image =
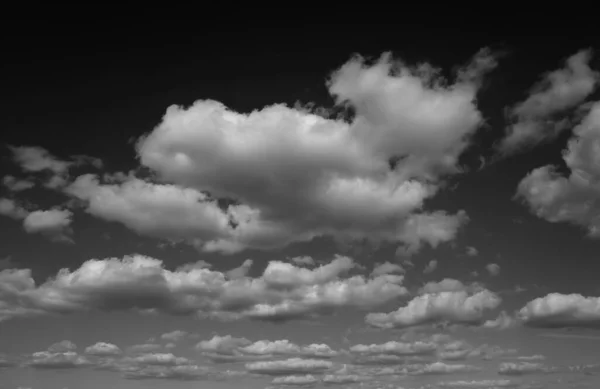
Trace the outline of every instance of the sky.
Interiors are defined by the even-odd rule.
[[[391,388],[416,389],[461,388],[596,388],[600,383],[600,264],[600,62],[596,38],[578,30],[565,34],[437,29],[414,26],[382,25],[342,35],[330,33],[333,26],[241,27],[237,35],[216,34],[210,44],[201,39],[211,32],[149,30],[114,25],[109,32],[92,23],[76,27],[60,26],[7,43],[0,145],[0,389],[272,388]]]

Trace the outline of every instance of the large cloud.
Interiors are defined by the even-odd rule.
[[[600,74],[589,67],[592,54],[591,50],[582,50],[567,59],[564,68],[546,74],[540,82],[533,87],[528,98],[512,108],[510,114],[514,122],[508,127],[506,136],[499,145],[500,150],[505,153],[512,153],[530,145],[534,145],[548,139],[552,139],[561,131],[567,128],[568,121],[555,116],[582,103],[596,88]]]
[[[95,177],[81,177],[68,192],[89,202],[88,211],[102,218],[118,221],[141,233],[191,242],[205,250],[234,251],[249,247],[266,249],[328,235],[344,241],[365,238],[375,243],[384,241],[406,243],[408,252],[416,251],[423,242],[434,245],[453,239],[458,229],[467,219],[463,212],[453,215],[442,212],[422,213],[423,202],[437,192],[441,175],[457,171],[457,158],[469,144],[469,138],[483,121],[475,101],[481,74],[493,68],[495,61],[487,52],[480,52],[452,83],[442,79],[431,65],[411,68],[385,55],[371,65],[361,58],[354,58],[332,74],[327,86],[338,103],[352,107],[357,114],[350,122],[325,118],[307,111],[276,104],[247,114],[235,112],[217,101],[199,100],[189,107],[170,106],[160,124],[136,144],[141,163],[156,173],[166,183],[156,184],[129,177],[117,183],[102,183]],[[156,227],[156,216],[165,222]]]
[[[231,278],[225,273],[201,267],[185,267],[174,270],[165,270],[162,261],[139,255],[119,259],[89,260],[73,271],[63,269],[54,277],[39,285],[35,284],[29,269],[8,269],[0,272],[0,319],[45,312],[66,313],[92,309],[109,310],[138,309],[180,314],[206,315],[230,319],[246,317],[267,320],[286,320],[328,313],[340,307],[368,308],[391,301],[408,293],[402,285],[403,277],[396,275],[383,275],[369,278],[359,275],[339,277],[352,266],[354,261],[345,257],[336,257],[331,263],[310,270],[277,261],[271,261],[261,277],[253,278],[247,276]]]
[[[517,191],[517,197],[524,200],[531,210],[539,217],[552,222],[567,222],[584,227],[591,237],[600,238],[600,151],[600,101],[591,106],[587,115],[583,120],[573,131],[574,135],[570,141],[562,157],[571,172],[567,177],[559,173],[556,167],[549,165],[534,169],[520,182]]]
[[[527,325],[537,327],[589,327],[600,328],[600,297],[586,297],[579,294],[571,294],[567,295],[556,293],[552,293],[543,297],[535,299],[526,304],[518,313],[519,318]]]
[[[369,313],[365,319],[367,323],[373,326],[383,328],[398,328],[416,326],[429,323],[444,322],[471,324],[481,323],[485,310],[495,309],[501,302],[500,297],[486,289],[482,289],[471,293],[465,290],[453,291],[444,291],[436,293],[426,293],[416,297],[405,305],[390,313]]]

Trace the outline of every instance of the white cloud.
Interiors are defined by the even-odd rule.
[[[550,372],[553,370],[539,363],[523,362],[515,363],[511,362],[502,363],[499,367],[498,374],[507,375],[516,375],[537,374]]]
[[[41,233],[49,236],[51,239],[59,241],[72,241],[69,237],[70,231],[69,227],[72,222],[73,213],[69,210],[53,209],[48,210],[41,210],[30,212],[23,221],[23,225],[26,232],[31,233]]]
[[[300,109],[275,104],[247,114],[234,112],[215,100],[198,100],[189,108],[170,106],[158,127],[138,142],[137,148],[141,162],[169,184],[140,183],[131,178],[115,186],[86,182],[93,190],[79,192],[79,196],[91,201],[89,211],[103,218],[119,221],[141,233],[188,241],[206,250],[233,251],[248,247],[268,249],[327,235],[343,241],[365,238],[374,243],[386,241],[405,244],[408,252],[416,251],[424,242],[433,246],[453,239],[458,228],[468,220],[463,212],[453,215],[441,212],[421,213],[423,202],[437,192],[440,175],[457,172],[457,158],[469,144],[470,135],[483,123],[475,101],[481,74],[491,69],[496,63],[488,52],[477,53],[472,63],[461,70],[456,82],[444,81],[431,66],[409,67],[385,55],[376,64],[368,65],[360,58],[353,58],[331,76],[328,87],[338,103],[353,106],[357,115],[349,122],[327,119]],[[163,215],[185,198],[194,200],[179,208],[182,216],[189,215],[183,209],[200,213],[203,217],[166,218],[168,225],[158,228],[142,220],[146,206]],[[230,205],[219,208],[209,199],[199,194],[203,191],[234,200]],[[154,192],[160,192],[172,193],[168,200]],[[107,197],[97,200],[94,193],[101,193]]]
[[[150,353],[146,354],[143,354],[130,358],[131,361],[135,363],[147,365],[166,366],[189,365],[191,364],[191,361],[186,358],[182,357],[178,357],[170,353]]]
[[[423,242],[428,242],[433,248],[437,247],[440,243],[450,241],[454,239],[461,225],[467,223],[469,219],[465,211],[462,210],[453,215],[446,214],[445,212],[439,211],[428,214],[418,214],[412,215],[407,221],[404,230],[400,233],[402,241],[407,245],[398,247],[396,253],[400,255],[410,255],[420,250]]]
[[[2,179],[2,183],[9,191],[14,192],[20,192],[34,187],[35,183],[32,181],[24,179],[18,179],[13,176],[7,175]]]
[[[479,252],[476,248],[472,246],[468,246],[466,250],[466,254],[469,256],[476,256],[480,253]]]
[[[554,166],[548,165],[537,168],[530,172],[520,183],[518,187],[516,197],[524,200],[532,212],[539,217],[551,222],[567,222],[584,227],[590,237],[600,238],[600,192],[598,184],[600,177],[600,166],[598,149],[600,145],[600,101],[591,106],[588,114],[573,131],[574,135],[569,142],[567,148],[563,154],[563,158],[570,171],[568,176],[561,175]]]
[[[39,351],[41,352],[36,352],[31,355],[31,360],[27,363],[30,366],[41,369],[60,369],[82,367],[90,365],[90,362],[84,357],[79,355],[75,352],[72,351],[62,352]]]
[[[29,233],[41,233],[56,241],[71,242],[71,238],[69,236],[71,232],[70,226],[72,222],[72,218],[73,214],[70,210],[54,208],[55,209],[29,211],[12,199],[0,198],[0,214],[10,217],[16,220],[22,220],[25,231]]]
[[[438,265],[438,261],[436,260],[431,260],[424,269],[423,272],[424,274],[428,274],[436,270]]]
[[[437,349],[437,344],[432,342],[427,342],[419,341],[410,343],[393,341],[389,341],[382,344],[358,344],[351,347],[349,351],[359,354],[386,354],[403,356],[412,355],[433,354]]]
[[[71,341],[68,340],[65,340],[55,343],[48,347],[48,351],[52,353],[59,353],[76,350],[77,348],[76,344],[75,344]]]
[[[596,327],[600,326],[600,297],[586,297],[579,294],[567,294],[552,293],[543,297],[534,299],[525,305],[518,313],[518,317],[527,325],[537,327],[569,327],[573,326],[580,327]]]
[[[273,341],[267,340],[261,340],[253,342],[245,338],[236,338],[229,335],[225,336],[214,335],[210,340],[200,341],[196,346],[197,350],[202,351],[203,355],[216,363],[227,363],[279,357],[283,356],[288,357],[322,358],[327,359],[337,356],[339,353],[326,344],[311,344],[303,346],[293,343],[286,339]]]
[[[17,147],[13,146],[9,146],[9,147],[13,154],[14,161],[26,172],[33,172],[50,171],[57,174],[61,174],[67,171],[69,167],[69,163],[61,160],[51,154],[46,150],[40,147],[26,146],[21,146]]]
[[[291,355],[309,357],[329,358],[337,355],[338,353],[325,344],[311,344],[307,346],[300,346],[287,340],[267,341],[269,340],[260,340],[250,344],[239,348],[239,351],[246,354],[257,355]]]
[[[264,361],[260,361],[248,363],[245,366],[248,371],[255,374],[272,375],[280,375],[284,376],[300,374],[317,374],[328,370],[333,367],[333,362],[321,359],[312,359],[290,358],[284,360]]]
[[[291,376],[275,377],[271,383],[276,385],[297,386],[308,385],[312,385],[318,383],[319,379],[309,374],[307,375],[297,376],[299,375]]]
[[[121,349],[117,346],[111,343],[102,342],[98,342],[90,346],[85,349],[85,353],[89,355],[100,356],[112,356],[119,355],[122,353]]]
[[[371,377],[366,376],[362,376],[354,374],[327,374],[323,376],[322,382],[328,385],[339,385],[356,383],[366,381],[368,381]]]
[[[11,199],[4,198],[0,198],[0,214],[15,219],[20,220],[26,218],[29,213],[26,209],[19,205],[15,200]]]
[[[567,59],[564,68],[546,74],[540,82],[533,87],[527,99],[513,107],[510,113],[514,123],[508,127],[506,136],[499,145],[500,150],[505,153],[512,153],[526,146],[539,143],[546,139],[552,139],[561,131],[567,128],[567,121],[557,119],[556,114],[564,113],[568,109],[575,107],[584,101],[596,88],[599,78],[599,73],[590,69],[589,64],[592,54],[591,50],[582,50]]]
[[[482,287],[477,284],[474,284],[470,286],[464,284],[460,281],[455,279],[445,278],[438,282],[432,281],[427,283],[419,289],[419,294],[433,294],[443,292],[454,292],[470,290],[474,290]]]
[[[376,263],[372,271],[371,276],[375,276],[374,277],[387,274],[401,273],[405,273],[405,269],[401,265],[393,263],[387,261],[383,263]]]
[[[338,278],[339,273],[351,267],[353,261],[346,257],[338,257],[329,264],[310,270],[273,260],[267,267],[261,277],[229,279],[224,273],[204,268],[195,268],[171,271],[164,268],[162,261],[138,255],[118,259],[89,260],[73,271],[64,268],[54,277],[36,287],[28,269],[16,270],[5,270],[0,273],[0,286],[19,285],[6,289],[0,288],[1,313],[3,318],[42,312],[72,312],[92,309],[109,310],[134,309],[159,311],[178,314],[204,314],[231,319],[245,317],[267,320],[285,320],[326,313],[341,307],[367,308],[388,302],[408,292],[402,285],[403,276],[387,275],[369,278],[360,275]]]
[[[189,333],[185,331],[179,330],[176,330],[163,334],[159,337],[163,340],[174,342],[178,342],[190,334]]]
[[[500,272],[500,267],[499,265],[494,263],[491,263],[486,265],[486,269],[490,275],[495,276],[497,276]]]
[[[447,364],[443,362],[435,362],[425,365],[419,366],[415,369],[409,372],[410,374],[415,375],[435,375],[450,374],[476,372],[481,370],[481,368],[475,366],[462,364]]]
[[[484,311],[494,309],[500,304],[501,298],[489,290],[483,289],[471,294],[466,291],[447,291],[436,293],[427,293],[416,297],[405,306],[399,308],[395,311],[388,313],[369,313],[365,319],[367,323],[373,326],[383,328],[400,328],[445,321],[454,323],[473,324],[481,322]]]
[[[472,389],[479,389],[502,388],[516,388],[520,386],[520,384],[509,380],[486,379],[484,380],[477,380],[465,381],[467,380],[439,382],[436,385],[442,388]]]
[[[519,356],[515,358],[519,360],[522,361],[535,361],[544,360],[546,359],[545,356],[538,354],[534,354],[536,355],[524,356]]]
[[[496,319],[487,320],[483,325],[484,328],[495,329],[503,330],[515,327],[519,322],[515,317],[510,315],[505,312],[507,311],[502,311]]]
[[[345,307],[370,308],[393,300],[406,294],[407,290],[401,285],[404,277],[396,275],[384,275],[376,277],[355,276],[337,277],[352,266],[352,260],[346,257],[337,257],[331,263],[310,270],[273,260],[265,270],[262,276],[255,278],[246,277],[231,279],[224,273],[204,268],[189,268],[172,271],[164,268],[162,261],[136,254],[121,259],[88,260],[75,270],[62,269],[56,276],[36,286],[29,269],[0,271],[0,313],[4,319],[16,316],[47,312],[66,313],[93,309],[106,310],[122,310],[126,309],[153,310],[169,313],[207,315],[230,319],[245,317],[266,320],[287,320],[329,313],[338,308]]]
[[[291,262],[298,266],[303,265],[310,266],[314,266],[316,263],[314,259],[312,257],[308,256],[301,256],[297,257],[291,258]]]

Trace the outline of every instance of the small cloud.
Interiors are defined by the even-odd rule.
[[[177,342],[183,339],[190,334],[186,331],[178,330],[174,330],[174,331],[162,334],[160,337],[162,338],[160,339],[166,340],[172,342]]]
[[[515,317],[511,316],[504,311],[502,311],[496,319],[491,320],[487,320],[483,325],[484,328],[495,329],[503,330],[515,327],[519,322]]]
[[[13,176],[8,175],[3,178],[2,183],[10,192],[20,192],[29,189],[33,188],[35,185],[34,181],[19,179]]]
[[[479,252],[476,248],[472,246],[468,246],[466,249],[466,254],[471,257],[476,256],[480,253]]]
[[[113,344],[104,342],[98,342],[93,345],[89,346],[85,349],[85,353],[89,355],[100,356],[114,356],[119,355],[122,353],[121,349],[117,346]]]
[[[377,263],[374,267],[371,274],[372,277],[375,277],[387,274],[401,273],[405,273],[405,269],[399,264],[391,263],[387,261],[383,263]]]
[[[57,353],[71,351],[76,350],[77,348],[76,344],[68,340],[64,340],[59,342],[55,343],[48,347],[48,351],[53,353]]]
[[[334,364],[330,361],[318,359],[289,358],[291,359],[268,361],[261,361],[249,363],[245,365],[248,372],[256,374],[266,375],[283,376],[301,374],[318,374],[331,369]]]
[[[438,265],[438,261],[436,260],[431,260],[424,269],[423,272],[424,274],[428,274],[436,270]]]
[[[312,257],[308,256],[298,256],[300,257],[295,257],[291,258],[291,262],[299,266],[312,266],[317,265],[315,261]]]
[[[500,272],[500,267],[499,265],[494,263],[489,263],[491,264],[486,265],[486,269],[490,275],[495,276],[497,276]]]

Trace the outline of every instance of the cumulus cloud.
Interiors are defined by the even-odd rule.
[[[98,342],[90,346],[85,349],[85,353],[89,355],[100,356],[114,356],[119,355],[122,353],[121,349],[117,346],[111,343],[102,342]]]
[[[506,311],[502,311],[495,319],[491,319],[484,322],[483,326],[484,328],[495,329],[503,330],[515,327],[519,322],[517,318],[513,316],[508,314]]]
[[[383,263],[376,263],[372,271],[371,276],[378,276],[388,274],[401,273],[405,273],[405,269],[401,265],[393,263],[387,261]]]
[[[27,179],[19,179],[15,177],[10,175],[6,175],[2,180],[2,184],[11,192],[20,192],[29,189],[33,188],[36,184],[34,182]]]
[[[567,294],[552,293],[543,297],[537,298],[527,303],[518,313],[519,319],[523,321],[525,325],[536,327],[556,328],[557,327],[591,327],[595,328],[600,327],[600,297],[588,297],[578,294]]]
[[[321,359],[312,359],[290,358],[284,360],[264,361],[260,361],[248,363],[245,366],[247,370],[252,373],[266,375],[280,375],[284,376],[302,374],[318,374],[330,370],[333,366],[333,362]]]
[[[41,369],[62,369],[82,367],[91,365],[90,362],[84,357],[72,351],[61,352],[39,351],[41,352],[36,352],[31,355],[31,360],[27,363],[30,366]]]
[[[437,293],[427,293],[416,297],[407,303],[407,305],[399,308],[395,311],[388,313],[369,313],[365,319],[367,323],[373,326],[383,328],[399,328],[439,322],[447,322],[461,324],[475,324],[481,322],[485,311],[495,309],[501,302],[500,297],[486,288],[472,293],[465,291],[445,291]]]
[[[48,210],[40,210],[29,213],[23,221],[23,226],[26,232],[31,233],[41,233],[49,236],[52,240],[63,241],[71,241],[71,238],[68,236],[71,232],[69,227],[72,221],[73,214],[70,210],[62,209],[52,209]]]
[[[302,266],[302,265],[307,266],[314,266],[316,263],[314,259],[312,257],[308,256],[301,256],[297,257],[291,258],[291,262],[295,264],[295,265]]]
[[[35,284],[29,269],[8,269],[0,272],[0,312],[2,319],[18,316],[44,312],[67,313],[93,309],[104,310],[123,310],[127,309],[152,310],[174,314],[192,314],[232,319],[245,317],[266,320],[286,320],[328,313],[340,307],[354,307],[364,309],[386,303],[406,294],[407,290],[401,284],[404,277],[396,275],[384,275],[376,277],[357,275],[342,278],[338,276],[353,266],[353,261],[346,257],[336,257],[331,263],[309,270],[278,261],[271,261],[261,276],[256,278],[247,277],[231,279],[224,273],[204,268],[192,268],[172,271],[164,268],[161,260],[134,254],[120,259],[88,260],[75,270],[61,269],[56,276],[39,285]]]
[[[596,88],[600,74],[588,67],[593,53],[589,50],[582,50],[567,59],[564,68],[546,74],[540,82],[533,87],[528,98],[515,106],[510,111],[510,115],[513,122],[506,130],[506,136],[499,145],[499,149],[505,153],[512,153],[520,150],[527,146],[536,144],[548,139],[552,139],[561,131],[568,128],[568,121],[556,116],[583,102]]]
[[[88,212],[105,219],[120,222],[140,233],[188,242],[208,251],[236,251],[247,247],[268,249],[321,236],[332,236],[341,241],[365,239],[373,243],[390,242],[404,245],[407,254],[418,250],[423,243],[434,246],[453,239],[458,228],[468,220],[463,211],[454,215],[441,212],[423,213],[422,204],[439,190],[441,177],[458,171],[457,159],[469,144],[471,136],[483,122],[476,105],[476,98],[482,75],[495,66],[493,55],[483,50],[460,71],[454,81],[444,80],[432,65],[411,67],[386,55],[370,65],[360,57],[353,58],[330,76],[327,87],[338,104],[352,108],[356,114],[348,121],[328,119],[299,108],[276,104],[246,114],[233,111],[217,101],[199,100],[189,107],[170,106],[155,130],[138,140],[137,149],[142,165],[151,169],[165,183],[153,183],[133,177],[125,177],[118,183],[101,182],[97,176],[80,176],[68,192],[86,202]],[[165,220],[159,227],[147,220]],[[230,199],[226,204],[216,202],[217,197]]]
[[[196,349],[203,352],[203,355],[216,363],[225,363],[247,361],[258,359],[264,359],[278,357],[293,357],[318,358],[328,359],[337,356],[339,353],[326,344],[317,344],[315,343],[303,346],[293,343],[286,339],[273,341],[267,340],[261,340],[253,342],[245,338],[236,338],[229,335],[225,336],[214,335],[210,340],[201,341],[196,345]]]
[[[358,344],[351,347],[350,352],[358,354],[387,354],[401,356],[416,355],[433,354],[437,349],[437,344],[433,342],[427,342],[419,341],[410,343],[394,341],[389,341],[382,344]]]
[[[70,237],[71,231],[70,227],[73,214],[70,210],[55,208],[47,210],[38,210],[30,211],[22,206],[16,200],[5,198],[0,198],[0,214],[10,217],[16,220],[22,220],[24,230],[29,233],[40,233],[55,241],[70,242],[72,241]]]
[[[239,348],[239,351],[246,354],[255,355],[289,355],[302,356],[314,358],[329,358],[338,355],[338,353],[325,344],[312,344],[305,346],[300,346],[293,343],[288,340],[278,340],[276,341],[260,340],[250,344]]]
[[[471,365],[461,364],[449,364],[442,362],[432,362],[434,363],[423,365],[417,365],[415,369],[410,369],[408,374],[417,375],[431,375],[454,374],[463,373],[476,372],[481,370],[481,368]]]
[[[525,362],[514,363],[512,362],[501,363],[498,370],[498,374],[507,375],[513,375],[517,376],[519,375],[534,374],[547,373],[553,370],[539,363]]]
[[[431,260],[424,269],[422,273],[427,274],[431,273],[436,270],[438,265],[438,261],[436,260]]]
[[[466,254],[469,256],[477,256],[479,253],[478,249],[472,246],[468,246],[466,250]]]
[[[499,379],[488,379],[484,380],[474,380],[468,381],[464,380],[456,381],[450,381],[440,382],[436,384],[438,386],[442,388],[470,389],[478,389],[501,388],[516,388],[520,386],[520,384],[509,380]]]
[[[490,275],[495,276],[497,276],[500,272],[500,267],[499,265],[494,263],[489,263],[491,264],[486,265],[486,269]]]
[[[279,385],[294,386],[313,385],[319,382],[319,379],[312,375],[308,374],[309,375],[300,375],[302,376],[296,375],[290,376],[276,377],[273,379],[272,384]]]
[[[172,342],[177,342],[183,339],[189,335],[189,333],[185,331],[179,330],[175,330],[170,332],[162,334],[160,337],[163,341],[164,340]]]
[[[96,168],[102,167],[102,161],[96,158],[83,155],[72,156],[69,160],[63,160],[53,155],[47,150],[43,148],[35,146],[8,146],[13,155],[13,160],[24,172],[36,174],[44,174],[44,186],[51,189],[59,189],[65,186],[69,179],[69,171],[72,167],[84,165],[90,165]],[[14,181],[9,179],[8,187],[12,187],[14,191],[18,191],[32,187],[33,182],[29,180]]]
[[[516,198],[523,200],[534,214],[550,222],[566,222],[583,227],[587,230],[589,236],[593,238],[600,238],[600,181],[600,166],[598,149],[600,145],[600,103],[596,102],[591,106],[587,115],[573,131],[573,137],[569,140],[568,145],[563,154],[563,158],[570,171],[569,175],[561,175],[555,166],[547,165],[535,169],[522,179],[517,188]]]
[[[48,346],[48,350],[36,352],[30,355],[25,364],[34,368],[41,369],[69,369],[90,366],[92,363],[85,357],[76,353],[77,346],[72,342],[68,340],[64,340]]]
[[[99,362],[96,368],[102,370],[121,372],[125,378],[134,380],[155,379],[159,379],[181,381],[188,381],[210,379],[221,379],[229,377],[241,376],[244,373],[240,371],[219,371],[206,366],[200,366],[190,359],[176,356],[170,353],[154,353],[150,352],[132,356],[126,356],[118,358],[111,358],[105,359]]]
[[[449,278],[445,278],[438,282],[432,281],[427,283],[419,289],[419,294],[433,294],[443,292],[453,292],[474,290],[483,289],[479,284],[465,285],[461,281],[454,279]]]
[[[29,213],[26,209],[19,205],[15,200],[6,198],[0,198],[0,214],[18,220],[26,218]]]
[[[68,340],[65,340],[55,343],[48,347],[48,351],[54,353],[58,353],[76,350],[77,348],[76,344]]]

